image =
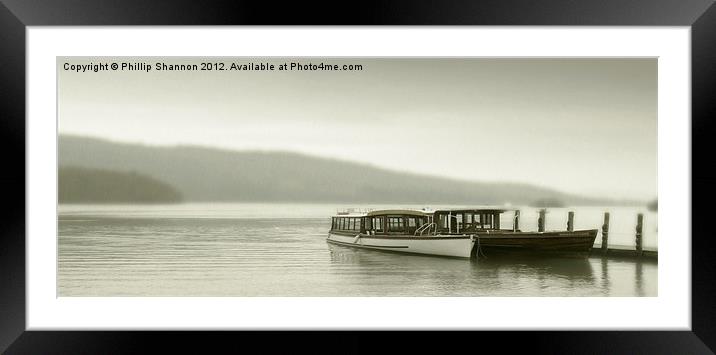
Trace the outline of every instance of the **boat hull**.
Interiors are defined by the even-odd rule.
[[[473,257],[479,254],[486,255],[503,252],[527,252],[533,254],[557,254],[575,256],[588,256],[591,251],[598,231],[594,230],[547,232],[521,232],[499,231],[488,233],[478,233],[470,235],[441,235],[431,236],[350,234],[338,232],[330,232],[327,241],[336,244],[354,247],[379,250],[420,254],[467,258]]]
[[[470,258],[472,249],[474,242],[470,236],[439,236],[426,237],[398,236],[347,235],[335,233],[329,233],[327,241],[333,243],[347,246],[378,250],[441,256],[465,258]]]
[[[520,250],[540,252],[590,252],[592,248],[597,234],[597,229],[592,230],[587,230],[568,232],[554,232],[530,233],[526,232],[520,233],[509,233],[479,234],[481,248],[484,250]]]

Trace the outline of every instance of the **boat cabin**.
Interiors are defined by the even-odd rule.
[[[373,211],[362,214],[342,214],[332,217],[332,226],[331,231],[358,233],[375,235],[376,234],[388,235],[391,234],[414,234],[421,227],[433,221],[431,213],[417,210],[381,210],[379,211]]]
[[[438,233],[447,234],[468,234],[472,232],[494,230],[500,230],[500,216],[506,210],[498,209],[453,209],[449,210],[439,210],[434,212],[434,220],[437,226]]]
[[[440,210],[432,212],[413,210],[381,210],[362,213],[340,213],[332,218],[331,232],[341,232],[345,234],[393,235],[466,234],[473,232],[500,229],[500,214],[506,210],[492,209],[462,209],[458,210]]]

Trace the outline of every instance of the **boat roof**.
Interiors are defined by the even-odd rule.
[[[441,212],[445,213],[446,212],[450,213],[451,212],[459,213],[466,212],[475,212],[498,213],[503,213],[507,211],[511,211],[514,209],[487,207],[485,208],[456,208],[444,209],[440,209],[433,211],[436,213]]]
[[[352,211],[350,210],[337,213],[334,217],[363,217],[367,216],[390,215],[405,215],[424,216],[431,215],[433,211],[420,210],[410,209],[386,209],[384,210],[356,211]]]
[[[467,212],[484,213],[503,213],[507,211],[511,211],[514,209],[490,207],[482,207],[470,208],[467,207],[463,208],[446,208],[434,210],[398,209],[373,210],[367,211],[356,211],[352,210],[340,212],[333,217],[360,217],[386,215],[400,215],[423,216],[429,216],[435,213],[463,213]]]
[[[363,217],[367,216],[367,212],[339,212],[332,216],[335,217]]]
[[[402,209],[390,209],[386,210],[377,210],[368,212],[367,216],[386,215],[409,215],[424,216],[429,215],[433,213],[433,211],[418,210]]]

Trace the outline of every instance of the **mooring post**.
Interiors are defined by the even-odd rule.
[[[639,213],[637,217],[636,233],[635,240],[636,250],[636,254],[641,257],[643,253],[642,242],[643,218],[643,214]]]
[[[602,226],[602,237],[601,246],[602,252],[605,256],[608,250],[608,244],[609,224],[609,220],[610,216],[609,212],[605,212],[604,215],[604,222]]]
[[[521,210],[517,210],[513,213],[515,213],[514,218],[514,222],[513,231],[518,231],[519,229],[520,211]]]
[[[574,229],[574,212],[572,211],[568,212],[567,230],[571,233]]]
[[[546,209],[542,209],[539,211],[538,226],[538,232],[544,232],[545,230],[545,219]]]

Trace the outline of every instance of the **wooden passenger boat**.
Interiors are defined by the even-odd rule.
[[[415,210],[381,210],[365,212],[340,213],[332,217],[332,226],[327,238],[327,242],[353,247],[420,254],[467,258],[474,258],[494,252],[519,252],[560,254],[578,256],[588,256],[597,234],[597,229],[569,231],[524,232],[518,229],[518,214],[512,229],[501,229],[499,216],[508,211],[503,209],[455,209],[433,211]]]

